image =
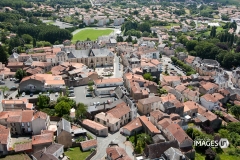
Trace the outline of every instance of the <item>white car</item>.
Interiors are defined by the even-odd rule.
[[[97,102],[97,105],[100,105],[100,102]]]
[[[56,98],[59,94],[57,91],[55,94],[55,96]]]
[[[22,92],[22,97],[25,97],[26,93],[25,95],[25,92]]]
[[[97,105],[97,103],[95,102],[93,102],[93,105]]]

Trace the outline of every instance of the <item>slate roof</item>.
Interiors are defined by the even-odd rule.
[[[144,152],[146,156],[147,157],[151,159],[161,157],[162,154],[171,147],[178,148],[179,148],[178,142],[175,139],[174,141],[170,141],[164,142],[153,144],[147,145],[147,146],[144,151]]]
[[[179,149],[172,147],[171,147],[164,152],[164,153],[167,158],[171,160],[181,160],[183,158],[183,154],[182,153]]]

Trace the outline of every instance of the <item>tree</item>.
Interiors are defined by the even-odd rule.
[[[134,135],[134,145],[136,148],[137,144],[137,134],[135,130]]]
[[[126,40],[126,42],[132,42],[132,36],[131,38],[130,34]]]
[[[1,44],[0,46],[0,62],[5,63],[9,62],[8,61],[8,55],[5,49]]]
[[[85,114],[87,113],[87,105],[86,105],[82,103],[78,103],[76,109],[75,113],[76,111],[76,118],[80,118],[81,119],[85,118]]]
[[[228,122],[227,129],[229,132],[235,132],[239,134],[240,134],[240,122],[230,122],[229,124]]]
[[[49,107],[50,98],[48,96],[44,95],[39,95],[38,97],[37,106],[41,109],[43,109]]]
[[[1,85],[0,90],[2,90],[2,94],[4,95],[7,90],[8,92],[9,88],[6,86],[2,86]]]
[[[230,110],[233,115],[238,119],[239,119],[240,115],[240,106],[234,105],[233,108],[232,106]]]
[[[59,103],[63,101],[69,104],[71,108],[75,108],[76,106],[76,101],[65,96],[61,96],[57,99],[57,103]]]
[[[20,37],[22,37],[26,44],[30,44],[33,39],[32,36],[31,36],[28,34],[24,34]]]
[[[33,42],[33,48],[36,47],[36,39],[34,37]]]
[[[152,81],[153,80],[153,76],[152,78],[151,73],[145,73],[143,76],[144,79]]]
[[[205,156],[205,160],[215,160],[216,155],[218,155],[210,148],[208,148],[205,152],[206,158]]]
[[[55,107],[55,110],[58,115],[58,116],[62,116],[66,114],[69,114],[70,112],[71,106],[69,105],[70,104],[64,101],[60,101],[62,102],[57,103]]]
[[[186,46],[186,47],[189,52],[193,50],[195,49],[193,48],[197,45],[198,41],[194,40],[189,40],[191,41],[187,41]]]
[[[20,69],[18,69],[15,74],[15,78],[19,79],[20,82],[25,76],[27,76],[26,72],[24,70]]]
[[[221,138],[225,138],[229,139],[229,131],[225,129],[220,129],[218,132]]]

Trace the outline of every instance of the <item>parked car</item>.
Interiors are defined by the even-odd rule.
[[[75,94],[73,93],[71,93],[67,96],[70,97],[75,97]]]
[[[33,93],[30,93],[30,97],[33,97]]]
[[[97,102],[97,105],[100,105],[100,102]]]
[[[87,97],[92,97],[92,94],[91,93],[87,93],[86,96]]]
[[[10,78],[10,81],[14,80],[12,79],[14,78]]]
[[[74,90],[74,87],[72,86],[68,88],[70,89],[68,90]]]
[[[22,92],[22,97],[25,97],[26,93],[25,95],[25,92]]]
[[[42,92],[39,92],[39,95],[42,95]]]
[[[5,84],[5,82],[4,81],[0,81],[0,84]]]
[[[95,102],[93,102],[93,105],[97,105],[97,103]]]
[[[11,90],[17,90],[17,88],[18,87],[14,86],[9,89]]]
[[[56,98],[59,94],[57,91],[55,94],[55,96]]]
[[[69,90],[69,93],[74,93],[74,90]]]
[[[47,96],[50,96],[50,94],[51,93],[47,92]]]

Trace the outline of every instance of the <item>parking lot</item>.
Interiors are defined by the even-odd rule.
[[[77,102],[75,103],[79,103],[80,102],[85,104],[89,106],[93,104],[93,102],[100,102],[102,104],[103,102],[107,102],[107,100],[109,100],[113,101],[114,99],[114,97],[106,97],[102,98],[98,97],[86,97],[86,94],[90,92],[87,91],[87,87],[86,89],[87,86],[78,86],[80,87],[75,87],[74,90],[75,97],[71,97]]]
[[[179,68],[171,63],[171,61],[172,63],[171,58],[168,57],[163,55],[162,60],[161,58],[162,64],[162,68],[163,66],[162,71],[164,72],[167,67],[167,70],[169,74],[169,75],[173,76],[176,75],[174,76],[180,75],[184,76],[186,74],[180,69],[182,68]]]

